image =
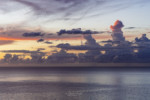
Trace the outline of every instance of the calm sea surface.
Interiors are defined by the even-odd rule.
[[[0,68],[0,100],[150,100],[150,68],[130,68],[95,68]]]

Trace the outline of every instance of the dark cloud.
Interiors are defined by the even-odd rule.
[[[66,30],[65,29],[63,30],[59,30],[61,31],[57,32],[58,35],[67,34],[95,34],[104,33],[102,32],[94,31],[88,30],[82,31],[81,28],[77,28],[79,29]]]
[[[103,43],[112,43],[114,41],[110,40],[105,40],[107,41],[100,41]]]
[[[150,42],[150,39],[147,38],[146,34],[141,34],[143,35],[139,38],[136,37],[135,40],[137,42]]]
[[[82,46],[72,46],[68,43],[64,44],[59,44],[55,47],[60,48],[66,50],[103,50],[104,48],[97,47],[93,46],[92,47],[90,46],[80,45]]]
[[[66,49],[70,50],[68,49],[81,50],[94,50],[95,49],[96,50],[100,48],[100,46],[97,42],[96,44],[96,41],[92,36],[91,34],[84,34],[84,36],[83,34],[84,38],[86,41],[85,45],[77,46],[70,46],[70,44],[69,43],[65,44],[58,44],[57,47],[59,48]]]
[[[43,51],[44,50],[46,50],[43,48],[39,48],[35,51],[23,50],[6,50],[0,51],[6,53],[6,54],[2,60],[0,60],[6,63],[27,63],[41,64],[60,63],[86,63],[93,62],[100,63],[102,62],[109,63],[107,62],[112,63],[112,62],[119,63],[124,62],[129,63],[133,62],[144,63],[149,63],[150,61],[150,39],[148,38],[147,38],[146,34],[143,34],[140,38],[136,38],[134,42],[125,41],[122,30],[121,30],[124,25],[123,24],[121,21],[117,20],[114,25],[111,26],[112,32],[112,40],[104,41],[100,41],[106,44],[102,45],[98,44],[94,38],[93,39],[92,34],[83,34],[85,32],[80,30],[82,29],[74,30],[67,30],[65,31],[70,33],[68,34],[81,34],[84,36],[83,37],[86,41],[81,45],[77,45],[75,46],[68,43],[64,44],[62,43],[55,46],[51,46],[51,47],[60,48],[56,50],[48,53]],[[26,55],[30,56],[30,59],[22,59],[18,57],[20,56],[15,55],[11,55],[14,53],[22,53]],[[86,52],[77,54],[73,53],[67,53],[67,50],[83,50]],[[39,40],[43,43],[51,44],[52,43],[48,41],[44,41],[44,39],[43,40]],[[71,31],[77,31],[75,32],[71,33],[73,32]],[[41,37],[44,38],[45,38],[46,37]],[[59,50],[61,51],[56,51]],[[136,49],[136,53],[135,51]]]
[[[43,43],[49,44],[53,44],[53,42],[46,41]]]
[[[87,35],[83,35],[85,40],[86,40],[86,41],[85,45],[90,46],[98,46],[99,48],[99,45],[96,41],[92,36],[91,34],[85,34]]]
[[[4,59],[5,62],[10,63],[12,58],[12,55],[10,54],[5,54]]]
[[[27,37],[34,37],[42,36],[46,35],[40,32],[32,32],[30,33],[23,33],[22,36]]]
[[[68,43],[64,44],[59,44],[55,47],[60,48],[66,50],[94,50],[94,52],[98,50],[98,51],[102,51],[105,50],[103,51],[108,50],[114,50],[112,49],[116,50],[114,49],[121,51],[121,49],[131,49],[142,48],[140,47],[134,46],[130,47],[126,46],[125,48],[124,46],[120,47],[122,46],[110,47],[96,46],[95,45],[93,46],[84,45],[76,46],[72,46]]]
[[[44,62],[44,58],[42,57],[45,55],[38,53],[34,54],[36,53],[31,53],[30,58],[31,56],[31,59],[27,58],[29,59],[23,59],[23,55],[18,55],[14,54],[16,55],[10,54],[5,54],[4,58],[0,61],[3,63],[17,64],[21,63],[22,65],[23,63],[26,64],[35,64],[40,63],[40,64]]]
[[[53,55],[47,56],[49,57],[45,60],[46,62],[47,63],[73,63],[77,61],[77,56],[73,53],[68,53],[64,50],[63,49],[58,52],[51,54]]]
[[[37,40],[37,42],[43,42],[44,40],[45,39],[41,39]]]
[[[0,51],[1,52],[2,52],[6,53],[4,57],[4,59],[0,60],[4,63],[18,63],[16,64],[21,63],[27,63],[25,64],[29,63],[27,64],[32,63],[30,64],[34,63],[32,64],[38,63],[42,63],[43,62],[43,58],[45,54],[46,53],[40,51],[44,49],[39,48],[37,51],[22,50],[6,50]],[[25,54],[23,53],[29,54],[27,55],[31,57],[31,59],[22,59],[23,56],[24,58],[24,55],[20,55],[22,56],[20,59],[18,55],[8,54],[11,53],[21,53]]]

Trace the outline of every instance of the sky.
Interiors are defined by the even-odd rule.
[[[1,54],[0,58],[3,58],[6,53],[16,54],[22,55],[27,57],[31,53],[18,52],[20,53],[12,52],[5,52],[3,51],[18,50],[37,51],[47,53],[45,54],[51,55],[55,51],[61,50],[56,46],[64,43],[69,43],[69,45],[82,45],[82,41],[84,44],[86,40],[83,34],[89,32],[89,29],[96,42],[112,39],[114,37],[110,35],[113,34],[112,29],[109,27],[117,20],[121,21],[124,24],[120,31],[123,31],[123,35],[122,38],[126,37],[125,38],[130,41],[134,41],[135,37],[141,38],[139,37],[143,34],[146,34],[149,38],[150,28],[150,22],[149,18],[150,14],[149,12],[150,8],[150,0],[1,0],[0,5],[0,48]],[[63,30],[70,34],[62,34],[64,35],[57,34]],[[78,33],[80,34],[69,33],[70,32],[75,30],[82,31]],[[84,51],[77,51],[72,49],[72,53],[78,53]]]

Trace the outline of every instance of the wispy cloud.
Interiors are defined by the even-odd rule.
[[[124,29],[135,29],[137,27],[127,27]]]
[[[44,52],[40,52],[39,49],[36,51],[24,50],[4,50],[0,51],[0,52],[11,53],[42,53]]]
[[[1,2],[6,7],[0,7],[0,8],[3,12],[14,11],[18,10],[15,8],[21,8],[19,9],[27,8],[31,10],[27,12],[30,13],[31,13],[35,16],[53,16],[53,18],[52,20],[56,18],[57,21],[58,19],[65,20],[72,20],[76,19],[79,20],[86,17],[95,16],[103,13],[113,12],[113,10],[117,11],[117,8],[119,11],[122,7],[122,9],[127,8],[134,5],[149,2],[148,0],[127,0],[123,1],[117,0],[6,0]],[[12,3],[17,6],[13,6],[13,8],[12,10],[12,6],[9,5],[12,4]],[[57,17],[58,16],[60,17]]]

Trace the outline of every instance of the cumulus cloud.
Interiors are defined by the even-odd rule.
[[[123,24],[120,20],[116,20],[118,21],[115,21],[114,25],[111,25],[110,28],[112,31],[112,36],[111,34],[113,41],[125,41],[125,36],[124,38],[123,33],[121,29],[125,26]]]
[[[81,28],[77,28],[79,29],[66,30],[65,29],[63,30],[59,30],[61,31],[57,32],[58,35],[67,34],[95,34],[104,33],[102,32],[94,31],[88,30],[82,31]]]
[[[132,5],[142,3],[138,1],[147,2],[149,1],[147,0],[127,0],[123,1],[117,0],[79,0],[40,0],[2,0],[1,3],[3,6],[0,7],[0,10],[3,11],[3,9],[5,13],[8,13],[9,10],[12,11],[16,12],[21,10],[22,11],[21,9],[23,9],[25,13],[22,15],[32,15],[26,18],[30,18],[25,20],[24,22],[16,22],[21,24],[17,26],[24,26],[26,22],[28,23],[29,21],[29,25],[34,25],[30,23],[36,20],[35,17],[38,19],[37,16],[43,18],[41,20],[45,19],[54,20],[62,19],[61,20],[67,19],[69,20],[73,19],[82,20],[80,19],[87,17],[84,15],[91,16],[100,13],[106,10],[110,10],[111,13],[113,9],[114,10],[115,10],[125,5],[126,6],[130,6]],[[10,31],[12,32],[6,36],[11,35],[11,37],[20,37],[21,29],[18,33]],[[24,36],[27,37],[33,37],[27,34],[27,35]],[[106,8],[105,10],[102,8]],[[20,14],[20,13],[21,12],[17,13]],[[28,30],[27,33],[29,33]],[[43,15],[45,16],[40,16]],[[11,34],[14,33],[16,34]],[[51,22],[50,20],[49,22]],[[14,30],[16,30],[15,28]],[[29,14],[30,13],[32,14]]]
[[[98,42],[97,44],[96,41],[92,36],[91,34],[86,34],[88,35],[84,35],[84,40],[85,38],[86,42],[85,44],[89,46],[99,46]]]
[[[42,36],[46,35],[40,32],[31,32],[29,33],[23,33],[22,36],[27,37],[34,37]]]
[[[150,42],[150,39],[147,38],[146,34],[142,34],[142,36],[140,38],[136,37],[135,40],[137,42]]]
[[[19,56],[19,55],[6,54],[5,55],[3,61],[5,63],[18,63],[20,59]]]
[[[95,50],[99,48],[101,46],[97,43],[96,42],[96,41],[92,36],[91,34],[84,34],[83,36],[86,41],[85,45],[77,46],[72,46],[68,43],[64,44],[58,44],[57,47],[59,48],[66,49],[70,50],[68,49],[81,50],[94,50],[95,48]]]
[[[46,60],[47,63],[52,63],[50,62],[57,63],[73,63],[77,61],[77,56],[73,53],[68,53],[64,50],[63,49],[58,52],[54,53],[50,56],[48,56],[48,58]]]
[[[110,27],[112,30],[112,31],[116,31],[119,30],[120,31],[123,26],[124,28],[124,26],[122,22],[118,20],[116,20],[113,26],[112,24]]]
[[[84,31],[83,31],[79,29],[80,32],[74,33],[77,34],[81,33],[86,41],[84,44],[74,46],[68,43],[64,44],[62,44],[62,43],[52,47],[56,47],[62,49],[59,51],[54,51],[47,53],[42,50],[46,50],[43,48],[39,48],[35,51],[23,50],[6,50],[0,51],[6,53],[3,60],[5,62],[11,62],[11,63],[16,61],[26,63],[39,63],[43,64],[52,63],[68,63],[82,62],[86,63],[93,62],[137,62],[149,62],[150,60],[150,48],[149,43],[150,39],[148,38],[147,38],[146,34],[143,34],[140,38],[136,38],[135,40],[136,42],[135,43],[133,42],[125,41],[125,39],[123,36],[122,27],[124,26],[122,22],[118,20],[111,26],[112,32],[112,36],[113,40],[103,41],[101,42],[105,43],[107,43],[103,46],[97,43],[95,39],[92,36],[92,34],[83,34]],[[12,55],[14,53],[25,53],[30,56],[31,59],[20,59],[18,56]],[[67,50],[86,50],[86,52],[84,53],[80,53],[77,55],[73,53],[67,53]],[[50,44],[52,43],[48,41],[44,41],[44,38],[43,40],[39,40],[44,43]],[[118,45],[113,45],[113,43],[117,44]],[[137,52],[134,52],[134,50],[137,50]],[[101,52],[104,51],[104,53]],[[52,53],[51,54],[51,55],[48,54]],[[136,47],[135,45],[136,43]]]
[[[22,50],[4,50],[0,51],[1,52],[6,53],[3,59],[2,60],[3,63],[35,63],[33,64],[38,63],[42,63],[43,62],[43,58],[45,54],[44,52],[40,52],[44,49],[40,48],[36,51]],[[21,58],[23,57],[19,58],[19,55],[14,55],[11,53],[21,53],[25,54],[25,53],[29,55],[31,58],[32,59],[23,59]],[[24,55],[20,55],[23,56],[24,58]]]

